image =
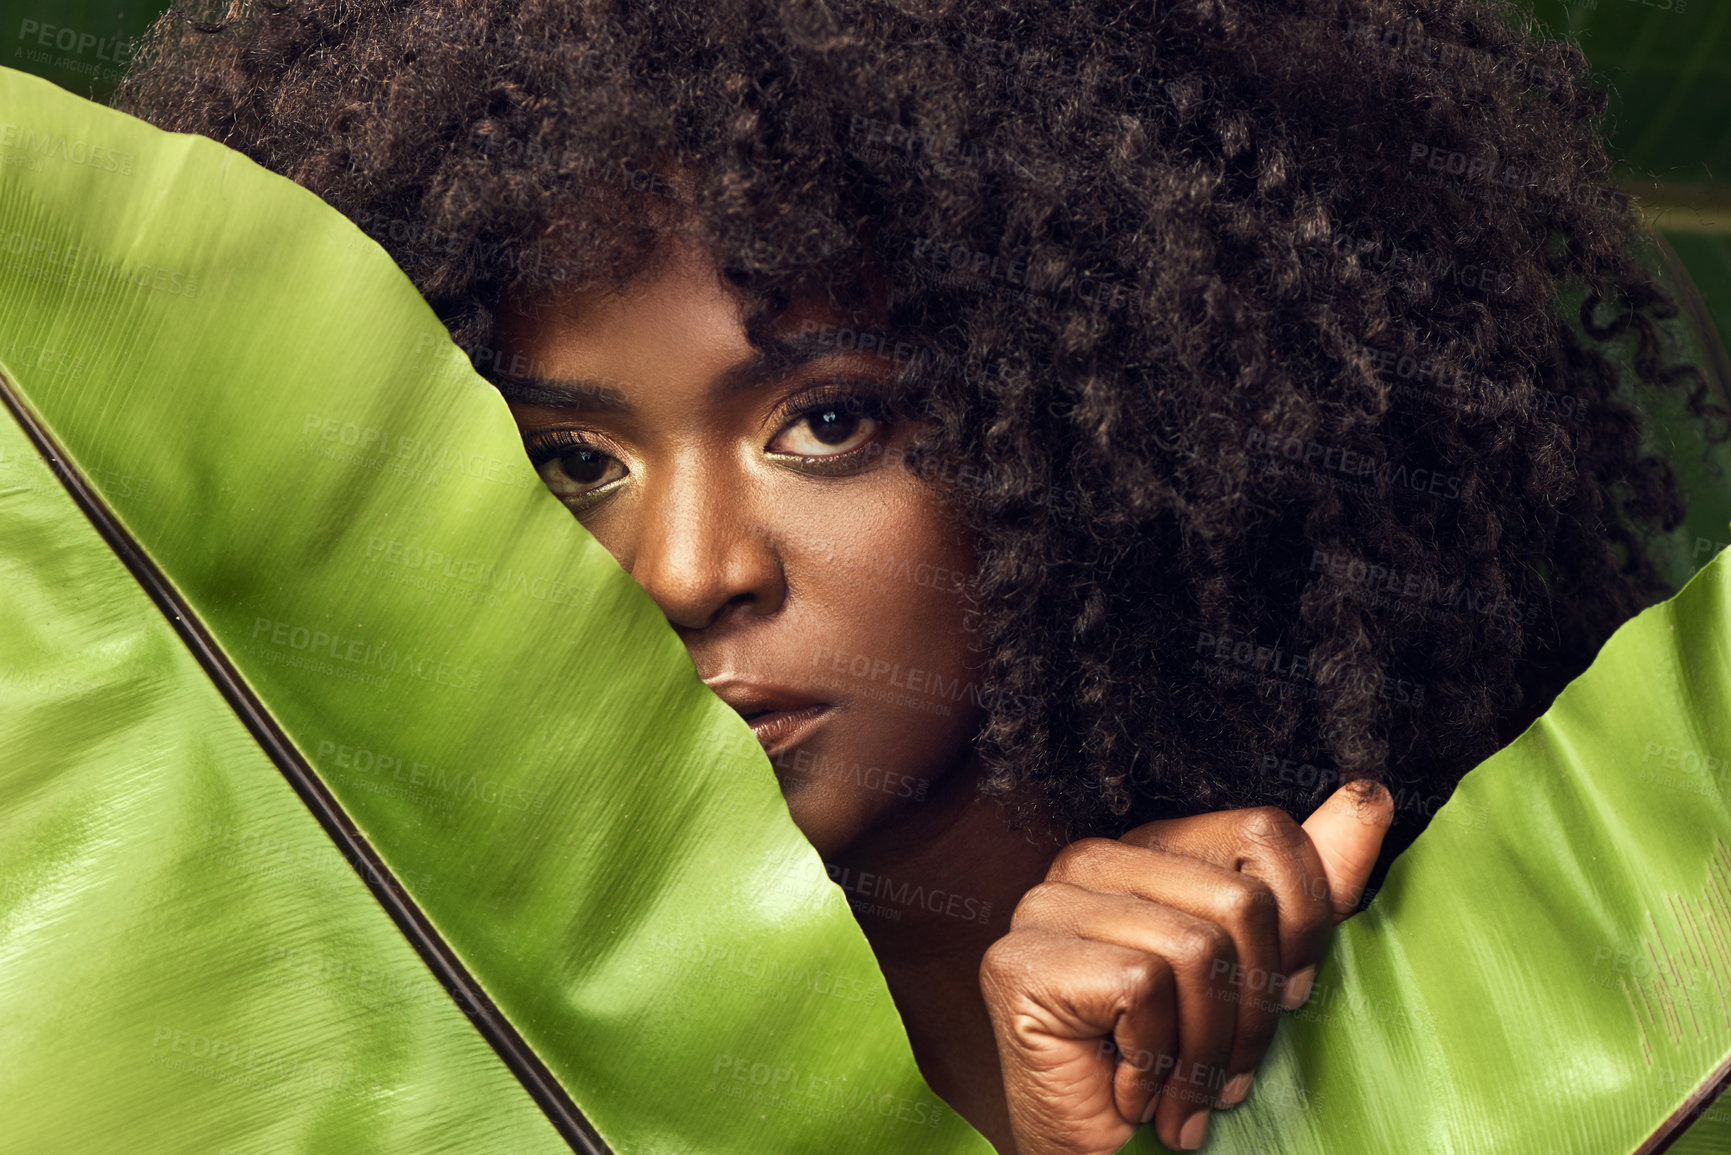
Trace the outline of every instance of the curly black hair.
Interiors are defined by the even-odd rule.
[[[1670,592],[1646,546],[1682,516],[1671,465],[1646,448],[1637,390],[1676,390],[1722,440],[1726,417],[1666,333],[1675,307],[1638,258],[1639,217],[1613,188],[1599,128],[1607,104],[1576,45],[1547,40],[1506,0],[690,0],[236,0],[224,11],[186,0],[156,23],[114,102],[163,128],[207,134],[307,187],[378,237],[485,372],[500,308],[569,285],[619,284],[649,268],[676,204],[751,306],[752,332],[800,296],[859,302],[871,266],[889,283],[886,324],[833,339],[890,356],[930,422],[906,462],[937,486],[979,546],[971,593],[989,663],[979,744],[993,796],[1031,796],[1076,835],[1118,832],[1154,817],[1277,801],[1302,814],[1338,780],[1382,779],[1414,824],[1586,665],[1617,624]]]

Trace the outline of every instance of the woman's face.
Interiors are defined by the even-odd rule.
[[[498,328],[501,353],[533,366],[533,379],[501,384],[542,478],[657,603],[686,645],[702,679],[751,723],[771,760],[796,824],[827,859],[869,830],[909,815],[969,758],[980,711],[961,591],[973,554],[933,493],[898,463],[912,429],[881,411],[892,365],[873,354],[838,350],[833,328],[845,319],[813,305],[789,309],[776,328],[788,356],[767,358],[747,341],[741,305],[700,252],[676,243],[664,264],[618,293],[576,292],[527,317],[503,309]]]

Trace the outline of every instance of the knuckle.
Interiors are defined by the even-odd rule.
[[[1116,845],[1113,840],[1101,838],[1084,838],[1068,844],[1058,853],[1047,873],[1047,881],[1062,881],[1090,873]]]
[[[1030,960],[1024,946],[1013,933],[994,942],[982,956],[979,971],[979,979],[982,992],[989,1004],[1004,1002],[1012,992],[1024,987],[1029,970]]]
[[[1040,981],[1041,955],[1024,936],[1012,933],[994,943],[983,955],[979,970],[979,989],[995,1034],[1002,1041],[1015,1041],[1022,1046],[1029,1046],[1045,1033],[1051,1017],[1047,1008],[1050,993]]]
[[[1074,904],[1075,898],[1074,888],[1067,883],[1048,881],[1036,885],[1025,893],[1012,912],[1011,925],[1013,931],[1037,925],[1048,925],[1063,921],[1066,914]]]
[[[1162,833],[1168,824],[1164,820],[1147,823],[1126,832],[1118,838],[1118,842],[1139,848],[1160,851],[1166,851],[1172,848]]]
[[[1126,1005],[1135,1005],[1152,1001],[1157,1001],[1166,996],[1171,987],[1171,971],[1167,964],[1157,956],[1142,953],[1122,965],[1119,972],[1121,983],[1121,1000]]]
[[[1305,836],[1301,826],[1286,812],[1272,805],[1245,810],[1240,821],[1242,837],[1251,845],[1271,851],[1282,857],[1287,856],[1300,846]]]
[[[1221,927],[1208,923],[1197,923],[1178,931],[1173,946],[1175,957],[1174,961],[1191,970],[1207,968],[1216,958],[1236,962],[1236,950],[1231,936]]]
[[[1241,926],[1267,921],[1275,916],[1277,904],[1273,890],[1260,880],[1246,875],[1239,874],[1226,884],[1223,896],[1224,915]]]

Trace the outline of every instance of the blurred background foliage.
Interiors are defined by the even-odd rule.
[[[1731,258],[1731,90],[1731,2],[1723,0],[1521,0],[1551,34],[1577,39],[1612,99],[1606,128],[1622,189],[1634,198],[1656,239],[1651,259],[1682,307],[1678,330],[1718,400],[1731,405]],[[1661,555],[1674,581],[1686,578],[1731,542],[1731,452],[1705,445],[1696,426],[1674,405],[1649,400],[1648,407],[1660,421],[1655,433],[1675,461],[1689,498],[1687,522]]]
[[[1613,99],[1606,127],[1618,168],[1618,185],[1634,198],[1656,239],[1650,257],[1684,310],[1677,326],[1691,357],[1706,371],[1714,395],[1731,405],[1731,204],[1731,10],[1731,0],[1520,0],[1550,34],[1577,39]],[[132,46],[165,4],[134,0],[0,0],[0,63],[44,77],[80,95],[106,102],[132,54]],[[1647,404],[1657,418],[1657,445],[1673,456],[1689,494],[1688,521],[1662,550],[1664,564],[1675,580],[1685,579],[1731,541],[1731,453],[1707,447],[1695,423],[1660,398]]]

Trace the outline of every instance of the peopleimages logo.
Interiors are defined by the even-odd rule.
[[[363,556],[368,565],[426,577],[497,594],[512,594],[551,604],[581,607],[587,603],[587,589],[580,581],[568,581],[541,574],[533,574],[501,566],[491,558],[458,556],[375,534],[370,536]]]
[[[68,245],[47,237],[17,231],[0,234],[0,259],[14,266],[25,276],[86,291],[101,293],[116,288],[157,292],[189,299],[197,297],[200,281],[195,273],[103,254],[87,246]]]
[[[1412,572],[1358,558],[1349,551],[1313,549],[1310,573],[1324,572],[1332,579],[1354,586],[1369,605],[1387,605],[1399,600],[1416,603],[1420,609],[1446,612],[1457,616],[1469,613],[1498,618],[1531,626],[1537,622],[1540,608],[1536,603],[1473,588],[1460,580],[1445,582],[1435,575]]]
[[[1470,185],[1487,194],[1496,190],[1525,190],[1540,196],[1582,206],[1623,208],[1627,203],[1628,195],[1608,185],[1552,173],[1546,173],[1492,156],[1478,156],[1414,141],[1409,151],[1409,166],[1427,169],[1433,176],[1433,188],[1441,177],[1459,178],[1458,189]],[[1414,175],[1409,167],[1407,178],[1410,184]]]
[[[916,1126],[937,1127],[946,1115],[944,1104],[913,1099],[887,1091],[863,1087],[843,1079],[825,1079],[792,1067],[783,1067],[727,1053],[717,1053],[712,1069],[712,1089],[757,1103],[773,1103],[786,1110],[810,1109],[814,1114],[841,1123],[852,1122],[861,1115],[872,1113]]]
[[[833,863],[825,863],[830,878],[851,895],[874,901],[886,901],[905,908],[921,908],[936,914],[982,924],[988,922],[993,904],[956,893],[904,881],[898,882],[880,873],[859,871]]]
[[[1245,444],[1247,450],[1279,458],[1306,468],[1339,474],[1345,477],[1384,480],[1392,486],[1428,496],[1459,500],[1463,483],[1462,477],[1443,474],[1435,470],[1376,459],[1367,453],[1292,436],[1269,435],[1253,427],[1247,434]]]
[[[17,39],[22,44],[79,56],[86,56],[97,61],[123,66],[130,63],[137,41],[128,37],[102,37],[90,32],[25,18],[21,20]]]
[[[330,460],[375,469],[388,466],[391,473],[431,484],[456,474],[520,489],[538,489],[542,484],[525,459],[497,459],[461,446],[435,443],[424,437],[361,424],[309,411],[304,417],[301,432],[301,449]]]
[[[136,157],[134,153],[117,151],[109,147],[66,136],[39,132],[29,127],[11,123],[0,123],[0,148],[15,149],[38,160],[59,160],[125,176],[132,172]]]
[[[394,647],[387,641],[373,641],[332,631],[265,617],[256,617],[251,636],[257,652],[284,652],[303,657],[306,661],[284,663],[333,674],[354,675],[347,680],[356,680],[382,688],[389,683],[385,675],[404,673],[419,680],[446,687],[474,690],[482,676],[477,669]],[[343,663],[334,668],[329,662]]]
[[[1066,301],[1103,309],[1117,309],[1135,300],[1132,287],[1071,268],[1060,275],[1041,273],[1027,258],[972,249],[967,243],[946,243],[922,237],[916,243],[913,255],[924,278],[940,285],[990,293],[997,291],[1055,302]]]

